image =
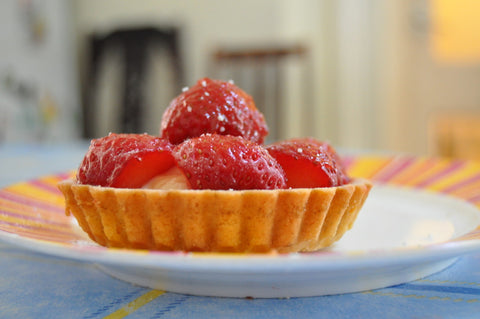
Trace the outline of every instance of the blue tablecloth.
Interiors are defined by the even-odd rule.
[[[43,255],[0,242],[0,318],[124,318],[203,318],[310,318],[314,317],[337,318],[480,318],[480,253],[460,257],[453,265],[441,272],[413,282],[383,289],[350,294],[304,298],[276,299],[240,299],[191,296],[165,292],[135,286],[108,276],[92,264]],[[67,145],[36,146],[20,145],[0,146],[0,187],[44,175],[75,169],[88,146],[85,142]]]

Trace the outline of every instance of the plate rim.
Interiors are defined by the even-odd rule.
[[[77,242],[62,243],[46,240],[27,237],[17,233],[0,230],[0,240],[28,250],[52,256],[108,265],[130,267],[170,268],[175,267],[176,270],[208,272],[224,270],[227,263],[229,267],[227,271],[258,271],[258,266],[263,267],[265,271],[289,269],[293,271],[292,266],[305,270],[313,267],[319,270],[329,269],[333,266],[348,269],[363,266],[376,266],[389,265],[394,259],[396,264],[405,263],[435,261],[456,257],[480,250],[480,238],[470,239],[459,239],[480,229],[480,224],[471,231],[445,242],[436,243],[414,247],[410,246],[392,249],[386,249],[351,251],[336,251],[322,250],[317,252],[280,254],[271,253],[263,254],[213,253],[168,252],[111,248],[103,247],[86,238],[84,246]],[[419,196],[431,196],[476,210],[480,213],[479,207],[465,200],[447,194],[399,185],[384,184],[373,181],[374,187],[405,192]]]
[[[40,254],[79,261],[96,263],[108,266],[158,268],[192,272],[210,272],[224,271],[228,273],[237,271],[248,272],[260,272],[267,273],[273,270],[289,269],[289,271],[299,272],[311,269],[317,271],[331,269],[333,265],[338,269],[351,269],[364,266],[384,267],[393,263],[396,265],[409,264],[413,262],[432,262],[459,257],[480,250],[480,239],[475,239],[433,244],[420,247],[390,250],[383,250],[354,253],[324,253],[320,252],[310,253],[264,254],[231,254],[209,253],[173,252],[153,252],[110,248],[90,246],[87,250],[66,246],[43,240],[29,238],[6,232],[0,230],[0,240],[18,247]],[[30,245],[36,243],[35,249]]]

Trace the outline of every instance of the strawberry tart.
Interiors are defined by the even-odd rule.
[[[299,138],[282,141],[267,145],[263,144],[268,131],[263,115],[258,111],[251,97],[232,83],[204,78],[175,98],[165,112],[161,124],[159,137],[146,134],[112,134],[92,141],[74,179],[60,182],[58,186],[65,196],[66,214],[74,216],[83,230],[98,244],[109,247],[173,251],[236,252],[288,252],[313,251],[329,246],[343,236],[352,226],[371,188],[369,181],[350,179],[343,168],[340,157],[330,145],[312,138]]]

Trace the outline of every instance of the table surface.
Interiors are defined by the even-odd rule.
[[[314,317],[343,318],[349,317],[362,318],[478,318],[480,314],[480,252],[460,257],[453,265],[438,273],[410,283],[376,290],[350,294],[303,298],[277,299],[243,299],[191,296],[138,287],[113,278],[101,271],[93,264],[48,256],[5,243],[0,242],[0,318],[124,318],[210,318],[215,317],[238,318],[310,318]],[[46,175],[72,170],[76,168],[88,147],[88,143],[74,143],[66,145],[0,145],[0,187]],[[460,175],[479,190],[470,197],[480,202],[480,165],[469,165],[468,170],[458,162],[454,162],[456,169],[441,170],[443,181],[450,175],[452,181]],[[404,159],[394,167],[376,174],[378,181],[389,182],[394,172],[406,169],[412,162],[412,158]],[[417,185],[428,188],[435,181],[426,174],[424,179],[419,179]],[[421,159],[432,168],[440,162]]]

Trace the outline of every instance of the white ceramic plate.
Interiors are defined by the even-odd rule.
[[[480,210],[467,202],[437,194],[394,187],[375,185],[352,230],[330,248],[321,252],[278,255],[271,254],[263,255],[184,253],[173,253],[110,249],[98,246],[84,236],[74,222],[62,227],[64,236],[53,237],[53,231],[38,237],[14,229],[0,231],[0,239],[39,252],[98,264],[102,270],[117,278],[143,286],[180,293],[211,296],[264,298],[313,296],[363,291],[412,281],[444,269],[462,255],[480,250]],[[37,213],[35,222],[42,223],[43,210]],[[44,220],[46,228],[53,222],[50,217]],[[44,206],[45,213],[56,214],[48,211],[48,206]]]

